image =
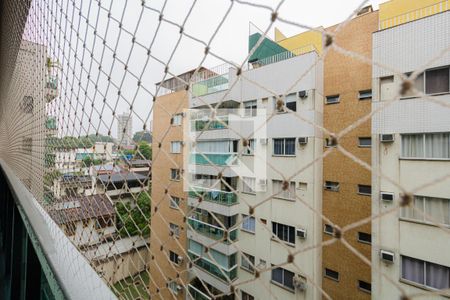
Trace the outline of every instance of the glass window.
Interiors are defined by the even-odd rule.
[[[339,272],[326,268],[325,269],[325,277],[332,279],[336,281],[339,281]]]
[[[243,291],[241,291],[241,300],[254,300],[255,298],[251,295]]]
[[[255,146],[255,141],[254,139],[250,139],[249,138],[248,143],[243,152],[244,155],[252,155],[254,154]]]
[[[424,274],[425,266],[424,261],[417,259],[412,258],[410,257],[402,256],[402,278],[416,283],[423,284],[424,284]]]
[[[401,139],[402,143],[402,158],[421,158],[444,159],[450,159],[450,133],[427,133],[425,134],[403,134]]]
[[[294,273],[285,269],[281,268],[273,268],[271,274],[271,280],[289,289],[294,290],[293,279],[295,275]]]
[[[334,234],[334,230],[333,226],[329,224],[325,224],[324,227],[324,232],[327,234],[333,235]]]
[[[180,199],[180,198],[172,196],[170,198],[169,196],[170,203],[170,207],[173,208],[177,208],[179,207]]]
[[[369,90],[365,90],[359,91],[359,100],[367,100],[372,98],[372,91],[370,88]]]
[[[335,192],[339,191],[339,184],[338,182],[326,181],[324,185],[324,189],[332,191],[337,191]]]
[[[292,93],[286,96],[286,107],[291,110],[294,111],[296,111],[297,101],[297,93]]]
[[[286,190],[283,190],[283,181],[279,180],[272,180],[272,185],[274,197],[280,198],[287,199],[295,200],[296,197],[295,192],[295,182],[291,181],[290,183],[289,181],[289,185]]]
[[[450,199],[442,198],[430,197],[418,196],[414,196],[412,206],[406,206],[401,208],[401,217],[407,219],[411,219],[428,223],[450,225]]]
[[[242,177],[243,181],[243,187],[242,191],[246,193],[250,193],[254,194],[255,192],[255,183],[256,179],[253,177]]]
[[[358,185],[358,194],[367,195],[371,195],[371,186],[369,185]]]
[[[169,258],[171,262],[178,264],[178,254],[174,253],[176,252],[170,251],[169,252]]]
[[[273,234],[279,238],[281,240],[291,244],[295,244],[295,227],[274,222],[272,222],[272,230]]]
[[[253,267],[255,263],[255,257],[251,255],[244,253],[243,254],[241,258],[241,267],[251,272],[254,272],[254,268]]]
[[[182,124],[182,114],[177,114],[173,115],[171,122],[172,125],[177,126],[178,126]]]
[[[289,155],[295,155],[295,138],[276,138],[272,140],[274,141],[273,154],[276,155],[284,155],[288,156]]]
[[[402,262],[402,278],[409,281],[432,288],[437,289],[446,289],[450,288],[450,267],[437,264],[405,256],[401,256]]]
[[[258,115],[257,114],[257,100],[253,100],[251,101],[247,101],[243,103],[244,105],[244,116],[249,117]]]
[[[358,280],[358,288],[363,291],[370,293],[371,293],[371,283],[366,282],[361,280]]]
[[[181,148],[182,144],[181,141],[174,141],[172,142],[171,143],[171,153],[181,153]]]
[[[358,144],[359,147],[371,147],[372,142],[371,137],[359,137],[358,140],[359,143]]]
[[[171,175],[170,173],[171,177],[170,176],[171,180],[180,180],[180,170],[178,169],[171,169]]]
[[[170,232],[172,232],[175,237],[179,237],[180,233],[180,229],[178,225],[171,223],[170,222],[169,227]]]
[[[255,219],[253,216],[243,215],[243,219],[242,228],[243,230],[248,231],[254,233],[255,231]]]
[[[444,68],[430,70],[427,70],[425,74],[425,78],[426,94],[445,93],[449,92],[449,67]]]
[[[333,95],[331,96],[327,96],[326,99],[326,104],[330,104],[339,103],[340,101],[340,96],[338,95]]]
[[[363,232],[358,232],[358,241],[362,242],[363,243],[369,243],[370,245],[371,241],[371,234]]]

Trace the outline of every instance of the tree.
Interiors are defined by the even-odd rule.
[[[94,162],[90,155],[89,155],[85,157],[84,157],[82,161],[83,162],[83,166],[86,167],[91,167],[89,166],[93,165]]]
[[[129,203],[126,204],[122,203],[118,203],[116,207],[117,215],[117,225],[119,229],[119,233],[121,237],[136,236],[134,235],[148,236],[150,233],[150,221],[151,203],[150,198],[147,192],[142,192],[138,197],[136,202],[136,206],[132,210]]]
[[[143,141],[139,143],[138,151],[137,155],[138,155],[143,159],[145,159],[150,160],[152,156],[152,150],[150,145],[146,142]]]
[[[152,136],[150,132],[150,131],[145,130],[143,131],[139,131],[134,134],[133,139],[134,142],[139,143],[142,141],[144,141],[148,143],[152,143]]]

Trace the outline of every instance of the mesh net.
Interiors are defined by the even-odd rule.
[[[271,5],[235,0],[212,4],[199,1],[111,1],[36,0],[9,8],[6,22],[18,27],[27,15],[24,30],[5,41],[10,50],[7,73],[10,85],[0,104],[1,158],[10,166],[61,230],[120,299],[225,299],[352,298],[383,297],[424,298],[450,295],[450,266],[447,253],[429,254],[427,249],[400,249],[397,240],[409,236],[410,224],[426,223],[444,242],[429,240],[449,250],[450,201],[448,196],[449,121],[441,121],[449,111],[449,68],[433,68],[448,65],[450,48],[446,37],[421,54],[422,67],[405,70],[406,62],[394,62],[375,49],[376,33],[372,56],[372,32],[399,25],[427,16],[438,17],[447,22],[448,0],[390,19],[361,15],[369,1],[358,3],[345,13],[337,25],[328,28],[309,26],[283,16],[285,0]],[[326,77],[331,64],[343,69],[339,60],[355,64],[355,75],[347,74],[349,82],[359,76],[367,77],[359,90],[359,100],[374,99],[356,110],[340,111],[341,97],[355,89],[346,79]],[[264,16],[264,28],[250,27],[248,53],[235,64],[233,31],[239,30],[236,20],[252,13]],[[345,46],[349,28],[357,18],[370,18],[374,29],[367,29],[369,50]],[[284,36],[273,41],[268,35],[275,25],[310,33],[312,42],[289,48]],[[409,132],[391,119],[406,123],[418,116],[417,132]],[[428,171],[423,159],[439,171],[423,180],[415,171]],[[360,288],[340,291],[329,279]],[[361,182],[338,182],[353,174],[360,171]],[[332,270],[340,259],[352,263],[343,270]],[[366,204],[357,206],[343,198],[353,195]],[[344,283],[353,268],[360,281]],[[340,95],[330,94],[329,83],[342,87]],[[415,162],[398,163],[399,157],[419,159]],[[423,109],[425,117],[414,113],[413,105]],[[407,97],[411,104],[404,111],[401,102]],[[386,220],[397,230],[390,233]],[[341,207],[325,202],[342,201]],[[433,113],[440,115],[436,120],[428,117]],[[334,259],[327,248],[337,251]],[[397,265],[389,266],[391,258]]]

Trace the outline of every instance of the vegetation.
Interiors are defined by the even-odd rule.
[[[91,159],[93,158],[89,155],[85,157],[84,157],[82,161],[84,167],[89,167],[93,165],[98,165],[102,164],[102,160],[100,159]]]
[[[86,148],[90,148],[97,142],[114,142],[113,138],[109,136],[91,134],[91,135],[80,137],[79,138],[72,136],[66,136],[62,138],[52,137],[47,140],[47,145],[52,147],[56,149],[67,149]]]
[[[119,229],[119,233],[121,237],[126,237],[138,235],[144,236],[148,236],[150,233],[150,220],[151,200],[148,193],[144,191],[138,196],[135,207],[131,208],[130,202],[125,204],[121,202],[116,205],[117,217],[117,225]]]
[[[150,132],[150,131],[145,130],[143,131],[139,131],[134,134],[133,139],[134,142],[139,143],[142,141],[149,143],[152,143],[152,136]]]
[[[150,145],[146,142],[143,141],[139,143],[138,151],[140,151],[136,154],[138,155],[143,159],[145,159],[150,160],[152,157],[152,149]]]
[[[149,285],[149,276],[148,271],[144,271],[136,275],[128,277],[114,284],[114,291],[120,299],[149,299],[149,293],[147,289]]]

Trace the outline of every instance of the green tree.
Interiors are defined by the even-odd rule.
[[[90,155],[87,155],[87,156],[83,158],[82,163],[83,161],[83,166],[86,167],[91,167],[89,166],[93,165],[94,162]]]
[[[148,143],[152,143],[152,136],[150,131],[144,130],[143,131],[139,131],[134,134],[133,139],[134,142],[139,143],[142,141],[144,141]]]
[[[146,142],[143,141],[139,143],[138,151],[137,155],[138,155],[143,159],[148,159],[148,160],[152,158],[152,149],[150,145]]]
[[[150,198],[147,192],[142,192],[138,197],[136,202],[136,206],[132,209],[129,203],[125,204],[119,202],[116,206],[117,216],[117,225],[119,229],[119,233],[121,237],[125,237],[137,235],[146,236],[150,235],[150,221],[151,203]]]

